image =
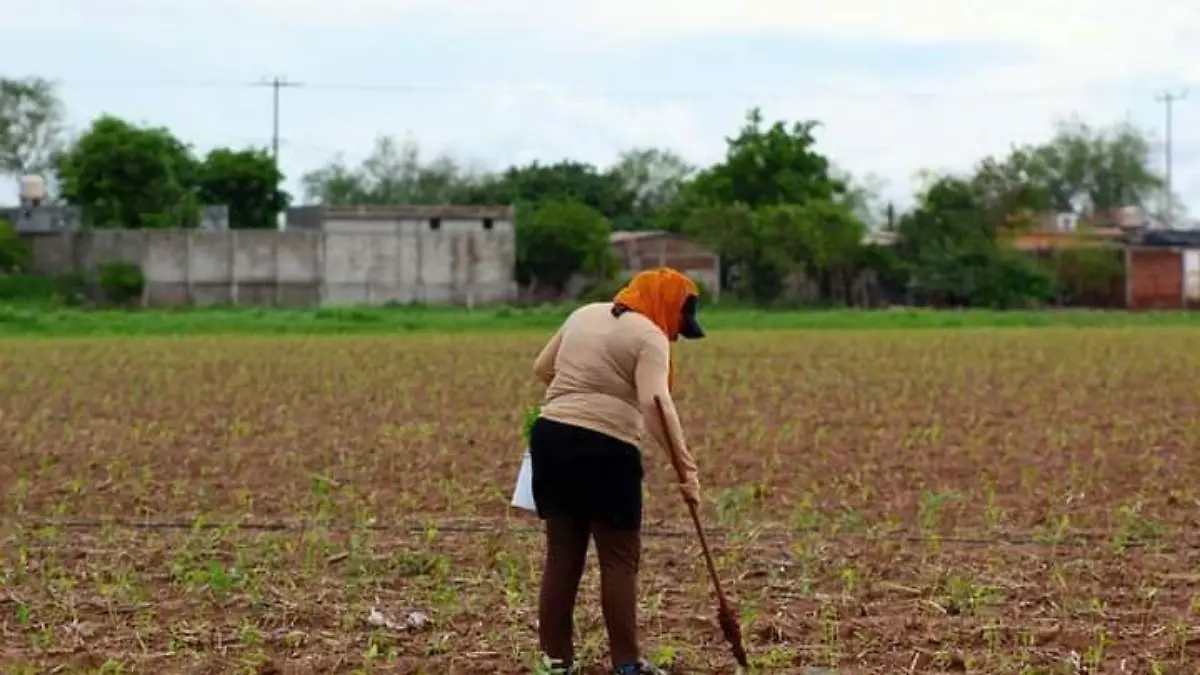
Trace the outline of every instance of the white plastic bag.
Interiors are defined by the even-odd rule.
[[[536,513],[536,506],[533,494],[532,479],[532,462],[530,453],[527,449],[523,454],[521,466],[518,475],[511,502],[511,506],[527,511]]]

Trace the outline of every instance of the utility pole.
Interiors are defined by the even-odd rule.
[[[1178,92],[1165,91],[1156,96],[1156,100],[1164,104],[1165,112],[1165,145],[1164,149],[1165,163],[1165,215],[1168,227],[1173,227],[1173,208],[1172,177],[1173,160],[1172,156],[1173,144],[1173,107],[1176,102],[1185,99],[1187,94],[1186,89]]]
[[[279,162],[279,148],[280,138],[279,134],[280,108],[280,90],[286,87],[296,87],[303,86],[299,83],[292,82],[281,76],[277,75],[269,79],[265,79],[253,85],[271,87],[272,91],[272,158],[276,172],[281,173]],[[276,186],[278,190],[282,186]]]
[[[283,77],[278,75],[254,84],[253,86],[268,87],[272,88],[272,115],[273,119],[272,130],[272,155],[278,169],[279,144],[280,96],[281,89],[285,88],[303,86],[299,83],[290,81]]]

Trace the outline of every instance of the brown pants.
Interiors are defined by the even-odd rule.
[[[601,602],[614,666],[636,663],[640,655],[637,637],[637,581],[641,544],[639,530],[624,530],[567,518],[547,518],[546,523],[546,555],[539,601],[539,640],[543,653],[566,667],[574,664],[573,613],[579,586],[585,566],[590,537],[595,539],[601,574]]]

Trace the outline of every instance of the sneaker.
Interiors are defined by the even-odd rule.
[[[667,675],[666,671],[659,668],[647,661],[643,659],[634,664],[616,667],[611,671],[612,675]]]

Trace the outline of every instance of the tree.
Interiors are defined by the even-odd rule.
[[[1070,305],[1111,305],[1121,294],[1120,284],[1125,272],[1120,250],[1103,246],[1085,246],[1080,248],[1055,251],[1046,263],[1058,280],[1060,292],[1060,302]]]
[[[611,226],[608,220],[597,210],[579,201],[565,200],[550,200],[519,212],[516,236],[518,275],[523,281],[548,285],[560,291],[575,273],[583,273],[598,279],[608,279],[615,271],[610,242]]]
[[[724,160],[699,174],[691,187],[704,200],[714,204],[742,203],[754,208],[767,205],[800,204],[816,200],[832,201],[846,192],[846,185],[832,175],[829,160],[815,150],[814,130],[819,126],[816,121],[795,122],[789,127],[779,120],[765,130],[762,126],[763,118],[759,109],[755,108],[747,113],[745,124],[736,137],[727,140],[727,150]]]
[[[638,148],[623,152],[611,170],[619,177],[623,186],[633,197],[632,211],[626,217],[619,217],[613,227],[624,230],[653,229],[660,213],[674,201],[696,169],[673,151],[650,148]]]
[[[626,187],[621,176],[612,171],[603,171],[588,163],[567,161],[544,165],[536,161],[528,165],[511,167],[501,174],[489,178],[464,190],[463,199],[470,204],[520,204],[536,205],[549,202],[573,201],[587,205],[611,221],[626,220],[633,211],[635,196],[634,192]]]
[[[856,258],[851,252],[859,245],[864,227],[854,215],[855,202],[842,179],[835,176],[828,160],[814,149],[816,121],[798,122],[788,126],[781,121],[764,128],[760,110],[752,109],[738,135],[727,140],[726,158],[701,172],[680,193],[674,204],[664,211],[662,220],[714,247],[723,259],[723,286],[732,287],[758,302],[774,301],[784,289],[786,278],[793,273],[807,273],[828,289],[833,283],[830,271]]]
[[[42,78],[32,77],[21,79],[0,78],[0,171],[15,176],[43,172],[51,168],[54,156],[62,147],[64,109],[54,84]]]
[[[325,166],[303,176],[301,180],[307,201],[335,205],[419,205],[461,202],[460,197],[467,188],[479,182],[481,178],[476,172],[466,170],[448,155],[439,155],[427,164],[423,162],[418,144],[408,137],[401,144],[388,135],[377,138],[373,152],[356,168],[349,168],[340,156]]]
[[[858,251],[864,230],[863,224],[852,215],[846,206],[827,201],[814,201],[803,204],[768,206],[755,210],[741,204],[711,207],[694,211],[685,226],[685,232],[717,248],[722,254],[738,260],[741,274],[732,286],[742,295],[755,301],[767,303],[777,300],[783,293],[790,277],[800,275],[816,283],[825,296],[845,297],[847,284],[854,274],[859,258]]]
[[[198,207],[195,191],[199,167],[188,146],[162,127],[136,126],[114,116],[105,115],[95,120],[89,128],[56,162],[63,198],[69,203],[81,207],[88,222],[99,228],[120,227],[134,229],[188,226],[195,223]]]
[[[888,205],[884,203],[881,193],[886,183],[882,177],[868,173],[858,179],[846,170],[834,169],[830,172],[838,182],[845,186],[845,191],[833,200],[847,207],[851,214],[870,230],[881,230],[888,224]]]
[[[289,206],[290,196],[279,188],[283,178],[270,154],[264,150],[255,149],[235,150],[227,148],[218,148],[209,152],[197,173],[197,192],[199,200],[205,204],[222,204],[228,206],[231,227],[247,229],[276,229],[278,214]]]
[[[1076,118],[1058,125],[1054,136],[1045,143],[1014,148],[1005,159],[986,158],[978,165],[972,183],[989,209],[998,216],[1010,217],[1021,212],[1042,212],[1050,210],[1088,214],[1095,212],[1112,212],[1126,205],[1148,207],[1164,188],[1163,178],[1151,167],[1151,142],[1144,133],[1126,122],[1097,130]]]
[[[910,291],[926,301],[954,306],[984,306],[1002,309],[1049,301],[1056,293],[1054,277],[1020,253],[1002,247],[997,240],[996,222],[969,180],[946,176],[937,180],[921,195],[918,207],[900,219],[897,229],[900,239],[896,251],[908,274]]]

